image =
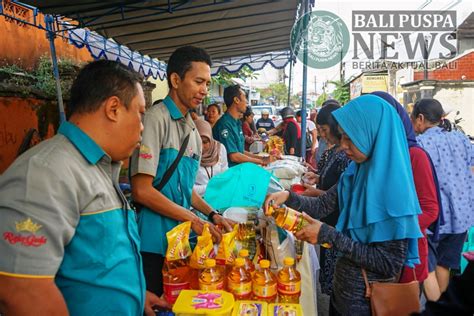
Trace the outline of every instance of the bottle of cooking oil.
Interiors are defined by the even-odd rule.
[[[254,220],[248,220],[245,222],[239,224],[237,236],[237,240],[239,240],[243,248],[248,250],[250,257],[254,256],[256,252],[256,226]],[[252,213],[247,216],[251,219],[255,217]]]
[[[254,275],[252,280],[253,294],[255,300],[260,300],[265,301],[269,303],[275,303],[277,296],[277,281],[275,276],[269,269],[270,265],[270,261],[266,260],[259,261],[260,269],[256,271]]]
[[[266,215],[268,216],[272,216],[275,220],[276,225],[290,232],[294,233],[300,230],[303,226],[307,224],[306,220],[303,217],[301,213],[295,210],[285,206],[277,207],[270,205],[267,210]]]
[[[191,270],[188,264],[188,259],[181,259],[179,260],[173,260],[171,261],[165,260],[162,271],[163,277],[163,289],[165,298],[168,303],[174,304],[180,293],[184,289],[190,289],[190,283],[191,279],[190,274]]]
[[[295,260],[291,257],[286,257],[284,260],[284,267],[277,273],[278,291],[278,299],[279,303],[293,303],[298,304],[301,291],[301,277],[299,273],[294,266]]]
[[[245,270],[249,272],[252,277],[255,272],[255,267],[254,263],[250,260],[249,255],[249,253],[247,249],[241,249],[239,252],[239,257],[244,259],[245,266]]]
[[[205,264],[205,268],[201,271],[199,279],[199,289],[205,291],[224,290],[224,275],[220,267],[216,267],[216,263],[215,259],[206,259]]]
[[[296,260],[298,262],[302,259],[304,248],[304,241],[300,240],[295,240],[294,244],[295,248]]]
[[[242,258],[237,258],[234,263],[234,267],[231,271],[227,277],[227,285],[228,291],[234,295],[235,300],[247,300],[251,299],[252,295],[252,278],[249,272],[245,268],[245,260]]]
[[[290,232],[295,233],[302,229],[302,228],[309,223],[306,221],[301,213],[291,208],[284,206],[279,207],[275,207],[271,204],[267,207],[267,211],[265,215],[273,217],[275,220],[276,225]],[[332,246],[328,243],[324,243],[320,245],[326,248],[330,248]]]

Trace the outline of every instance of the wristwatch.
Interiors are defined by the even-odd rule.
[[[209,222],[213,223],[213,219],[215,215],[219,215],[219,213],[215,211],[211,211],[208,215],[208,217],[207,217]]]

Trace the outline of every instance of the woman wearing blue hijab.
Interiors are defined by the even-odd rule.
[[[294,236],[311,243],[330,244],[340,255],[336,264],[330,310],[331,315],[370,315],[370,303],[365,297],[365,286],[360,268],[366,269],[369,281],[397,282],[404,265],[413,266],[419,262],[418,256],[417,239],[422,237],[418,224],[418,216],[421,212],[414,185],[404,128],[394,108],[381,98],[371,95],[364,95],[353,100],[333,114],[342,131],[341,147],[353,161],[342,175],[337,186],[333,187],[323,195],[317,198],[299,196],[286,191],[273,194],[267,197],[266,204],[272,200],[277,204],[283,204],[309,214],[303,214],[309,223]],[[341,212],[335,229],[315,219],[326,216],[338,207]]]

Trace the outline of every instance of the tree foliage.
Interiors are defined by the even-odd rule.
[[[234,73],[230,73],[224,70],[222,70],[216,75],[211,77],[211,82],[214,84],[225,87],[233,84],[232,79],[238,78],[243,80],[250,79],[256,79],[259,75],[247,66],[243,66],[238,72]]]
[[[273,83],[268,86],[268,87],[260,89],[256,89],[259,91],[262,98],[265,99],[273,98],[275,106],[276,105],[286,105],[288,101],[288,88],[285,83]]]
[[[329,83],[335,86],[335,88],[332,93],[333,94],[333,98],[338,101],[341,105],[346,104],[350,99],[350,88],[348,84],[345,82],[340,80],[338,81],[330,81]]]
[[[322,105],[328,98],[328,96],[326,92],[323,92],[318,98],[316,101],[316,105],[318,106],[322,106]]]

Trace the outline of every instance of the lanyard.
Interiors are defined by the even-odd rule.
[[[206,166],[205,169],[205,170],[207,174],[209,181],[213,176],[213,166],[211,166],[211,173],[210,175]]]

